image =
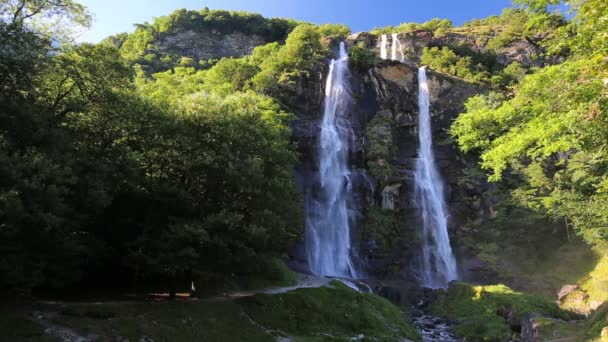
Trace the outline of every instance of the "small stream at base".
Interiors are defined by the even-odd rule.
[[[450,332],[451,324],[446,320],[442,318],[427,315],[413,316],[413,322],[418,329],[422,337],[422,342],[461,342],[455,335]]]

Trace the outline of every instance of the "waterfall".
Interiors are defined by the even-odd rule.
[[[352,132],[347,116],[347,107],[351,100],[348,79],[349,74],[348,65],[348,57],[343,41],[340,45],[340,54],[338,59],[331,61],[325,89],[325,105],[321,126],[319,156],[320,162],[319,172],[320,188],[319,199],[308,205],[306,241],[308,261],[311,270],[315,275],[357,278],[358,275],[350,256],[351,246],[349,216],[349,204],[352,200],[352,193],[348,163],[349,143],[352,139]]]
[[[392,33],[391,38],[392,36],[392,45],[391,58],[393,61],[397,61],[404,62],[404,55],[403,51],[402,46],[398,38],[398,34],[396,33]],[[400,58],[398,60],[397,56],[397,52],[398,53],[400,54]]]
[[[381,58],[386,60],[387,58],[387,35],[385,34],[384,33],[381,37],[381,41],[380,52]]]
[[[398,38],[398,33],[391,33],[391,60],[396,61],[404,62],[404,54],[403,49],[401,43]],[[381,35],[380,55],[382,59],[388,59],[388,38],[386,34]],[[398,54],[401,56],[398,58]]]
[[[418,72],[419,88],[419,152],[415,172],[415,193],[416,201],[421,212],[423,229],[422,254],[422,282],[424,286],[435,288],[446,287],[450,280],[454,280],[458,277],[455,259],[451,249],[447,227],[446,207],[443,184],[437,169],[432,148],[431,119],[429,111],[430,101],[425,67],[421,67]]]

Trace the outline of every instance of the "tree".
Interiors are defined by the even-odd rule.
[[[456,121],[451,130],[463,150],[480,154],[481,166],[491,172],[489,179],[498,182],[506,177],[522,179],[513,190],[514,198],[528,207],[556,219],[564,219],[575,227],[589,243],[605,246],[608,242],[608,211],[606,211],[608,175],[608,133],[606,124],[608,119],[608,89],[605,81],[608,77],[608,69],[605,28],[601,18],[607,13],[606,2],[588,0],[578,3],[576,15],[568,27],[569,34],[556,44],[565,45],[573,52],[563,64],[546,67],[522,78],[513,96],[509,98],[494,95],[478,96],[467,101],[466,110]],[[532,10],[539,11],[555,3],[544,1],[524,1]]]

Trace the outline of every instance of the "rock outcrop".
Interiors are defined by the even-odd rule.
[[[164,36],[153,42],[152,44],[158,47],[159,52],[166,55],[177,55],[192,58],[196,61],[210,59],[217,59],[225,57],[240,57],[251,54],[255,47],[268,43],[263,37],[253,34],[245,34],[237,31],[228,34],[222,33],[216,30],[210,30],[198,31],[189,30]]]
[[[405,63],[419,63],[425,47],[448,47],[456,50],[495,56],[497,63],[505,66],[513,62],[518,62],[525,67],[540,67],[547,64],[557,62],[553,60],[542,59],[543,49],[532,40],[526,40],[516,39],[502,47],[492,48],[487,47],[490,36],[453,32],[448,32],[439,35],[427,30],[417,30],[399,33],[397,35]],[[372,51],[379,57],[381,41],[380,36],[364,32],[360,32],[349,36],[346,41],[349,47],[356,46]],[[392,45],[392,35],[387,35],[388,46]]]
[[[561,341],[568,342],[573,342],[582,341],[584,338],[584,330],[585,326],[584,322],[572,321],[574,322],[567,322],[563,320],[554,318],[544,317],[538,314],[531,314],[522,320],[521,337],[521,341],[524,342]]]

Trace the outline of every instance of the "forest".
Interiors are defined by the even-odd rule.
[[[317,108],[317,103],[302,104],[309,83],[322,84],[337,45],[352,33],[346,25],[330,24],[318,25],[289,19],[267,18],[247,12],[203,9],[196,11],[183,9],[136,26],[134,32],[109,37],[97,44],[77,43],[72,28],[89,28],[93,14],[76,0],[0,0],[0,287],[4,297],[29,302],[48,296],[100,293],[108,294],[166,292],[173,298],[177,293],[192,291],[202,297],[223,292],[293,284],[295,274],[283,263],[306,237],[307,198],[294,172],[302,162],[302,148],[293,136],[303,108]],[[370,35],[427,31],[436,38],[457,34],[483,41],[483,50],[455,44],[424,47],[416,64],[483,90],[463,100],[463,108],[444,133],[469,163],[461,179],[490,187],[497,214],[470,234],[485,236],[479,229],[503,229],[508,236],[546,235],[536,221],[552,227],[549,234],[579,241],[582,249],[593,249],[603,256],[608,246],[608,2],[604,0],[517,0],[499,15],[455,26],[448,19],[434,19],[425,23],[407,23],[371,30]],[[182,53],[179,46],[161,45],[182,32],[254,35],[265,42],[245,55],[199,59]],[[371,238],[385,250],[398,249],[397,242],[411,236],[394,237],[401,229],[400,219],[377,205],[366,209],[361,239]],[[395,314],[388,303],[367,295],[344,294],[348,289],[337,283],[337,294],[310,291],[310,296],[330,300],[361,301],[361,305],[388,317]],[[366,46],[349,44],[350,69],[362,75],[387,63]],[[543,52],[530,63],[497,61],[498,51],[523,40]],[[394,147],[374,143],[384,137],[378,115],[368,123],[369,149],[361,155],[394,160]],[[367,162],[368,173],[382,186],[390,185],[398,172],[387,164]],[[502,326],[477,333],[457,327],[456,334],[475,336],[465,341],[507,340]],[[271,326],[278,323],[254,300],[245,299],[240,304],[247,313]],[[372,330],[382,328],[369,313],[351,320]],[[526,297],[526,304],[544,312],[558,312],[552,306]],[[464,319],[448,304],[434,311],[456,320]],[[421,338],[407,326],[387,320],[412,340]],[[288,325],[277,329],[299,337],[311,333]],[[342,315],[322,300],[315,308]],[[600,319],[591,334],[596,337],[608,321]],[[504,293],[495,287],[475,289],[480,293]],[[601,294],[608,300],[608,269]],[[306,314],[289,312],[283,315],[307,320]],[[356,324],[343,330],[354,335]],[[262,297],[272,308],[275,299]],[[302,300],[295,291],[291,300]],[[443,300],[450,301],[451,288]]]

